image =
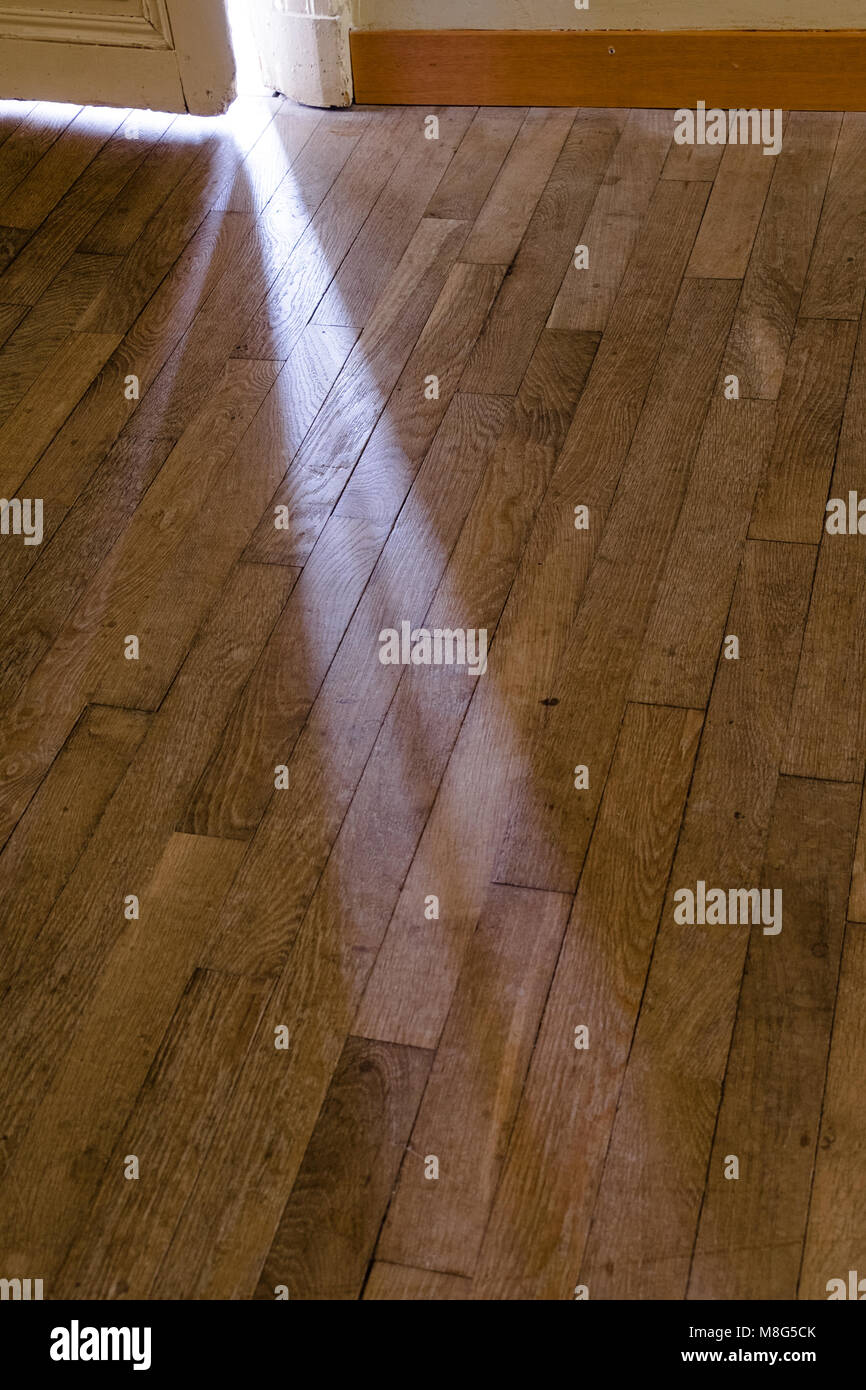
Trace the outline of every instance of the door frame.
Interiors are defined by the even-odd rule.
[[[234,57],[222,0],[141,0],[142,13],[130,16],[74,12],[74,1],[55,0],[55,8],[40,11],[0,0],[0,91],[3,97],[157,109],[208,115],[223,112],[235,96]],[[202,6],[207,12],[222,11],[223,23],[201,24]]]

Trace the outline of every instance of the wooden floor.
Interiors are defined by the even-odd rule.
[[[866,115],[791,112],[778,159],[757,148],[674,146],[672,111],[383,108],[323,112],[251,98],[217,121],[13,103],[0,106],[0,496],[44,500],[43,541],[0,535],[0,989],[0,1277],[43,1278],[46,1298],[330,1299],[814,1299],[866,1263],[864,1076],[866,1069],[866,821],[858,829],[866,753],[866,538],[825,530],[826,500],[866,492]],[[379,633],[411,627],[487,630],[489,667],[382,664]],[[698,886],[783,891],[783,927],[678,924],[675,893]]]

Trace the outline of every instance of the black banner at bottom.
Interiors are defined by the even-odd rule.
[[[155,1377],[188,1372],[228,1375],[295,1369],[307,1377],[320,1357],[322,1368],[339,1372],[338,1352],[343,1345],[355,1369],[371,1345],[355,1338],[374,1336],[380,1353],[391,1338],[397,1355],[408,1332],[422,1356],[424,1382],[438,1369],[453,1376],[456,1362],[466,1360],[434,1313],[422,1311],[420,1327],[405,1324],[405,1304],[397,1324],[386,1311],[369,1308],[338,1314],[332,1304],[320,1309],[291,1302],[30,1302],[9,1300],[0,1303],[0,1317],[6,1364],[16,1363],[23,1373],[37,1372],[61,1383],[70,1376],[91,1380],[102,1372]],[[840,1300],[816,1303],[760,1302],[575,1302],[531,1314],[511,1310],[508,1323],[498,1331],[496,1305],[489,1305],[481,1324],[456,1310],[456,1328],[471,1337],[487,1373],[496,1366],[499,1350],[509,1370],[517,1374],[516,1352],[546,1359],[563,1335],[562,1349],[572,1361],[577,1348],[581,1365],[611,1372],[668,1372],[675,1367],[798,1366],[820,1371],[823,1378],[855,1363],[864,1339],[861,1317],[838,1306]],[[303,1372],[297,1357],[306,1352]]]

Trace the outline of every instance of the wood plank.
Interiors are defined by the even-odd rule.
[[[488,647],[497,648],[499,622],[571,419],[574,402],[589,369],[594,347],[593,336],[546,330],[534,356],[512,414],[496,448],[425,625],[445,629],[467,624],[486,630]],[[460,971],[460,935],[452,939],[450,922],[462,923],[470,908],[451,856],[464,833],[466,851],[473,843],[471,824],[459,814],[448,822],[442,857],[426,869],[426,887],[412,871],[369,980],[356,1023],[357,1032],[421,1046],[436,1046]],[[445,763],[469,705],[488,676],[425,668],[406,672],[364,777],[393,811],[392,847],[389,881],[396,880],[389,916],[435,796]],[[418,725],[438,730],[426,761],[432,775],[428,791],[418,775],[407,789],[402,771],[408,760],[415,766]],[[432,920],[417,932],[418,905],[435,886],[448,884],[448,909],[440,924]],[[445,754],[439,763],[429,756],[440,742]]]
[[[704,217],[686,274],[707,278],[713,277],[742,279],[745,275],[776,164],[776,159],[765,157],[763,147],[728,145],[724,148]],[[699,151],[701,146],[678,146],[678,150]]]
[[[266,127],[248,153],[242,168],[242,175],[226,188],[213,206],[216,210],[261,213],[282,183],[295,168],[295,163],[323,122],[331,119],[322,111],[298,105],[284,99],[274,118]]]
[[[748,941],[748,928],[679,926],[673,919],[673,892],[703,880],[710,886],[759,886],[811,577],[812,547],[748,541],[731,611],[730,629],[740,635],[741,659],[719,663],[682,829],[592,1221],[588,1244],[577,1282],[590,1286],[591,1297],[684,1298]]]
[[[281,485],[272,499],[272,509],[261,525],[271,528],[276,505],[289,507],[294,543],[283,553],[286,563],[304,565],[356,465],[446,283],[465,234],[465,224],[439,219],[423,219],[386,291],[364,329]]]
[[[477,686],[407,877],[402,858],[397,858],[395,896],[404,891],[379,960],[407,955],[399,974],[406,998],[388,1003],[415,1027],[424,1026],[435,1043],[444,1024],[467,942],[482,910],[504,829],[510,787],[525,770],[526,746],[539,703],[551,700],[556,663],[566,645],[575,610],[636,425],[705,200],[701,185],[668,184],[661,188],[583,390],[566,441],[540,508],[489,654],[487,674]],[[428,922],[423,933],[404,930],[433,883],[451,883],[447,941]],[[679,329],[666,344],[648,405],[653,411],[663,410],[669,382],[678,378]],[[575,496],[586,500],[594,520],[578,546],[574,544],[573,511]],[[397,739],[392,768],[409,758],[418,766],[417,739]],[[382,804],[371,777],[371,805]],[[380,866],[377,897],[382,895]],[[405,806],[403,790],[396,803]]]
[[[42,515],[43,539],[38,545],[29,545],[21,541],[11,544],[7,542],[0,550],[0,594],[14,596],[26,579],[29,572],[38,561],[45,535],[50,535],[62,521],[66,511],[65,507],[43,499]],[[0,663],[9,654],[5,653],[0,658]]]
[[[202,837],[174,835],[170,838],[150,880],[131,873],[125,887],[140,897],[140,919],[123,921],[121,895],[114,898],[115,938],[71,1037],[67,1037],[63,1060],[4,1179],[7,1193],[12,1183],[22,1204],[6,1203],[9,1219],[3,1243],[27,1249],[51,1278],[85,1218],[115,1144],[193,970],[198,953],[238,865],[243,846]],[[104,1185],[115,1191],[125,1185],[120,1154]],[[44,1172],[43,1161],[47,1152],[54,1156],[49,1175]],[[92,1235],[84,1238],[89,1250]]]
[[[8,996],[9,1007],[0,1022],[9,1056],[10,1103],[6,1108],[6,1158],[10,1157],[57,1074],[99,980],[100,971],[122,927],[123,897],[147,886],[163,854],[181,810],[285,600],[288,579],[278,566],[241,566],[173,686],[81,859],[56,903]],[[49,742],[55,729],[46,727],[37,690],[32,714],[42,740]],[[28,742],[29,760],[19,775],[28,776],[40,753],[31,737]],[[78,652],[88,644],[79,635],[73,649]],[[73,683],[66,704],[77,702]],[[56,721],[66,720],[65,706]],[[18,770],[13,763],[6,781]],[[53,683],[54,706],[59,703]]]
[[[417,1270],[376,1261],[372,1267],[363,1295],[364,1300],[391,1301],[452,1301],[467,1300],[470,1296],[471,1285],[469,1281],[459,1277],[427,1270]]]
[[[750,935],[746,966],[711,1157],[688,1290],[689,1299],[796,1299],[845,925],[846,894],[860,799],[859,786],[780,778],[761,884],[782,891],[783,924],[780,936]],[[725,1178],[728,1156],[738,1156],[739,1178]]]
[[[430,199],[451,162],[455,147],[459,144],[470,123],[472,113],[463,108],[441,112],[438,141],[427,140],[421,112],[416,114],[412,123],[401,128],[401,142],[404,152],[315,311],[313,322],[364,327],[402,257]]]
[[[770,402],[715,400],[710,408],[644,639],[641,653],[631,685],[631,700],[694,708],[706,708],[725,633],[725,627],[759,478],[763,475],[774,433],[776,412]]]
[[[866,116],[861,112],[846,112],[843,119],[817,232],[800,309],[801,317],[859,319],[866,288],[866,259],[862,248],[866,229],[866,194],[856,171],[861,170],[866,144]]]
[[[45,153],[0,205],[0,225],[31,229],[39,228],[130,114],[128,110],[99,107],[83,107]]]
[[[409,612],[425,613],[502,423],[502,401],[474,401],[464,403],[466,449],[456,442],[429,468],[439,485],[437,513],[438,544],[418,552],[411,546],[412,567],[404,568],[405,535],[416,535],[420,516],[430,517],[430,506],[419,494],[415,516],[407,506],[355,617],[289,763],[290,797],[276,795],[249,850],[206,964],[231,957],[242,971],[244,955],[259,973],[266,958],[282,970],[261,1025],[264,1034],[285,1022],[295,1043],[278,1075],[254,1042],[225,1125],[226,1142],[204,1173],[174,1237],[187,1269],[194,1269],[196,1295],[227,1290],[253,1292],[259,1274],[261,1241],[271,1241],[339,1056],[386,922],[359,912],[348,913],[342,860],[329,853],[397,685],[400,673],[376,660],[376,636],[393,617],[394,594]],[[368,816],[360,845],[355,837],[347,847],[360,873],[370,861]],[[279,866],[280,902],[261,896],[268,861]],[[375,906],[378,893],[355,879],[351,901]],[[244,1177],[227,1205],[223,1163]],[[321,875],[321,888],[300,932],[292,929],[303,917]],[[204,1249],[200,1239],[207,1225],[221,1234]],[[171,1298],[179,1283],[167,1278],[158,1296]],[[342,785],[335,786],[329,769],[339,765]],[[295,933],[298,938],[287,957],[285,947]],[[334,868],[322,876],[326,861]]]
[[[483,1299],[567,1299],[572,1295],[646,977],[702,723],[697,712],[632,705],[627,709],[613,766],[546,1007],[476,1273],[472,1297]],[[576,1048],[576,1027],[588,1027],[588,1048]]]
[[[0,155],[0,206],[2,206],[34,166],[48,151],[81,109],[77,106],[46,102],[33,105],[32,109],[3,141],[2,151]]]
[[[201,142],[200,153],[145,227],[144,232],[129,249],[117,271],[80,326],[91,331],[129,331],[206,221],[212,227],[222,225],[222,218],[207,219],[207,215],[225,190],[240,178],[245,155],[275,115],[279,105],[274,99],[255,98],[236,101],[228,116],[206,123],[207,138],[202,140],[201,123],[181,116],[172,128],[181,140],[191,131]],[[226,266],[217,259],[213,267],[204,259],[201,273],[189,284],[197,304],[202,302]],[[170,278],[176,287],[176,274]]]
[[[273,1300],[276,1285],[287,1286],[290,1299],[339,1301],[358,1300],[427,1079],[432,1060],[430,1052],[352,1037],[348,1038],[260,1277],[255,1297]]]
[[[475,222],[528,114],[525,109],[497,108],[484,108],[476,112],[445,173],[425,210],[423,215]]]
[[[60,1297],[120,1299],[147,1297],[175,1225],[205,1154],[218,1136],[219,1118],[261,1010],[263,984],[198,970],[191,977],[121,1134],[104,1166],[104,1176],[96,1196],[82,1223],[82,1229],[52,1284]],[[124,1159],[132,1152],[140,1159],[140,1179],[131,1186],[123,1177]]]
[[[356,330],[310,324],[301,335],[294,350],[276,381],[255,426],[255,434],[264,436],[260,447],[278,454],[283,464],[280,480],[288,470],[316,416],[340,373],[357,339]],[[283,520],[274,507],[269,507],[244,552],[244,559],[252,563],[288,563],[295,537],[294,528],[276,527]]]
[[[708,181],[712,183],[716,177],[720,163],[728,147],[715,145],[681,144],[674,142],[670,147],[661,175],[661,179]]]
[[[640,230],[665,161],[673,130],[672,115],[669,111],[631,111],[610,160],[588,218],[579,235],[578,242],[588,248],[589,264],[586,271],[572,267],[567,271],[547,322],[553,327],[600,331],[604,329],[629,260],[639,238]]]
[[[2,347],[28,312],[28,306],[0,304],[0,349]]]
[[[85,235],[78,248],[82,252],[125,256],[146,232],[149,224],[197,160],[206,137],[204,129],[188,130],[177,119],[168,129],[163,137],[150,151],[115,198]]]
[[[436,301],[334,509],[334,516],[394,522],[458,387],[462,371],[496,295],[503,275],[501,267],[477,266],[456,262],[450,269]],[[293,521],[300,544],[300,555],[309,543],[302,530],[306,518],[296,512]],[[436,367],[438,395],[424,389],[429,367]],[[335,398],[348,412],[349,398]],[[317,520],[314,512],[307,523],[316,528]]]
[[[238,337],[236,352],[241,357],[286,358],[313,314],[319,302],[375,204],[398,160],[408,118],[405,113],[387,112],[364,129],[333,184],[279,272]]]
[[[65,339],[34,383],[7,417],[0,430],[0,495],[10,498],[23,486],[29,473],[121,340],[118,334],[72,333]]]
[[[847,1291],[849,1270],[855,1269],[862,1278],[862,1250],[866,1234],[861,1193],[864,1158],[864,1140],[862,1122],[862,1078],[866,1055],[866,1032],[862,1002],[866,985],[866,936],[859,925],[850,925],[846,931],[818,1145],[816,1151],[809,1217],[798,1297],[802,1299],[827,1299],[830,1279],[843,1279]]]
[[[782,771],[786,773],[842,781],[862,781],[866,757],[866,709],[863,696],[866,671],[866,559],[860,535],[832,534],[822,529],[814,585]],[[866,336],[861,332],[856,349],[845,412],[829,493],[832,498],[848,499],[849,490],[866,496],[866,478],[863,467],[863,442],[866,425]]]
[[[19,695],[37,664],[60,632],[69,615],[173,447],[173,441],[156,439],[143,444],[122,442],[112,449],[73,508],[46,508],[45,540],[40,548],[25,548],[34,557],[30,574],[18,576],[17,588],[8,577],[7,586],[8,599],[0,615],[0,706],[7,707]],[[54,546],[48,543],[59,529],[61,535]]]
[[[401,619],[401,613],[427,613],[507,416],[507,405],[499,399],[456,396],[369,581],[313,708],[286,757],[289,784],[286,792],[273,794],[253,840],[206,964],[233,970],[277,974],[294,937],[404,670],[378,661],[378,634]],[[279,864],[286,888],[277,901],[266,889],[270,864]],[[429,534],[432,497],[436,496],[435,540],[419,550],[416,537]],[[341,787],[331,786],[328,770],[334,757],[339,757]],[[360,713],[347,719],[353,707]]]
[[[508,105],[523,106],[582,104],[601,107],[695,107],[698,100],[724,107],[763,107],[808,110],[861,110],[866,67],[866,35],[862,31],[804,30],[636,30],[416,29],[397,30],[354,29],[350,34],[355,100],[364,103]]]
[[[3,227],[0,231],[0,271],[5,271],[33,235],[31,231],[7,227]],[[25,309],[30,306],[23,305]]]
[[[468,950],[456,992],[376,1252],[378,1259],[472,1276],[488,1219],[570,907],[568,897],[494,885]],[[439,1157],[439,1179],[427,1182],[423,1171],[427,1154]]]
[[[53,208],[11,266],[0,278],[0,295],[5,301],[34,304],[72,254],[79,243],[122,189],[154,145],[158,143],[173,118],[165,114],[135,112],[99,152],[69,191]]]
[[[4,946],[0,967],[0,991],[4,990],[15,974],[86,845],[147,730],[149,717],[141,712],[90,706],[59,754],[0,856],[0,925]]]
[[[334,517],[311,555],[250,680],[231,715],[215,755],[196,788],[181,825],[192,833],[217,834],[243,840],[251,838],[274,793],[275,766],[286,763],[387,539],[389,527],[363,519]]]
[[[494,875],[499,882],[574,892],[656,591],[672,540],[735,305],[737,282],[685,280],[669,330],[672,347],[666,378],[656,397],[657,406],[630,452],[567,648],[555,675],[552,692],[558,704],[536,710],[526,769],[512,794],[508,825]],[[576,794],[573,769],[577,763],[589,767],[589,787]],[[654,486],[648,495],[646,475],[653,468]]]
[[[108,652],[90,677],[100,703],[157,708],[232,566],[239,556],[282,467],[282,459],[260,458],[255,449],[267,435],[255,434],[247,453],[244,437],[280,370],[279,363],[228,361],[220,387],[182,436],[94,578],[91,591],[100,595],[105,630],[137,635],[141,652],[138,661],[112,660]]]
[[[517,392],[531,355],[574,256],[575,228],[583,226],[624,124],[624,117],[617,112],[578,112],[541,196],[493,310],[461,380],[462,391],[513,394]]]
[[[215,384],[211,373],[198,374],[201,358],[190,359],[183,397],[175,399],[169,385],[166,395],[175,407],[169,416],[161,393],[162,410],[150,409],[146,418],[148,391],[179,339],[195,318],[201,295],[209,279],[228,267],[247,228],[230,214],[208,217],[161,287],[107,363],[40,461],[46,491],[56,501],[72,505],[133,416],[150,420],[149,432],[142,427],[141,433],[164,437],[180,424],[177,437],[209,397]],[[141,403],[126,398],[125,382],[129,373],[139,377]],[[81,323],[91,324],[90,312]],[[90,327],[84,331],[104,331]]]
[[[830,320],[810,319],[799,322],[792,341],[778,402],[778,427],[766,475],[759,491],[749,530],[750,538],[820,543],[827,501],[857,336],[856,324]]]
[[[848,914],[849,920],[858,924],[866,923],[866,823],[861,815],[851,881]]]
[[[219,751],[198,788],[183,824],[192,831],[248,836],[258,824],[273,790],[273,768],[287,757],[425,454],[452,399],[462,367],[499,284],[498,271],[455,265],[347,488],[305,564],[302,581],[277,626],[260,663],[228,725]],[[275,531],[270,511],[245,554],[246,558],[270,559],[292,554],[297,540],[295,530]],[[444,361],[438,399],[428,400],[421,389],[425,367]]]
[[[257,1229],[274,1231],[287,1185],[294,1181],[310,1133],[388,919],[387,893],[393,902],[453,739],[453,727],[439,716],[418,741],[413,710],[417,681],[395,723],[397,737],[387,731],[380,755],[368,762],[360,792],[352,803],[273,1002],[274,1018],[289,1022],[296,1046],[287,1074],[265,1081],[251,1052],[251,1074],[238,1090],[231,1137],[232,1165],[238,1143],[245,1151],[238,1171],[260,1170],[262,1150],[274,1143],[275,1162],[254,1181],[268,1185],[267,1205],[257,1205]],[[278,914],[261,899],[263,851],[253,846],[246,891],[239,882],[238,905],[257,940],[232,926],[230,907],[223,940],[213,944],[210,960],[233,959],[232,969],[243,968],[245,958],[258,970],[267,956],[284,959],[288,914],[300,917],[326,855],[309,838],[335,834],[352,789],[324,788],[321,808],[315,809],[303,787],[315,773],[322,745],[333,749],[335,736],[346,742],[336,755],[348,783],[372,740],[371,698],[358,688],[358,672],[371,672],[369,637],[379,631],[383,620],[375,613],[359,619],[357,645],[343,645],[307,728],[291,765],[290,788],[297,789],[295,805],[309,809],[309,829],[299,827],[297,813],[280,808],[282,843],[273,838],[271,851],[292,902],[284,896]],[[411,536],[420,518],[432,515],[427,487],[438,490],[437,527],[443,523],[446,498],[441,489],[458,447],[454,439],[429,455],[424,490],[417,495],[415,516],[401,514]],[[195,1240],[197,1261],[201,1209],[210,1211],[225,1178],[218,1165],[206,1172],[176,1238],[179,1251]],[[242,1253],[239,1261],[207,1258],[198,1287],[246,1287],[259,1273]],[[232,1250],[252,1253],[258,1237],[247,1226],[249,1188],[222,1217]],[[392,563],[383,575],[382,595],[397,594],[414,611],[409,576],[398,575]],[[352,682],[351,698],[364,712],[364,722],[347,729],[343,679]],[[339,716],[327,733],[320,721],[326,695]],[[477,405],[466,436],[475,457],[480,435]],[[381,825],[383,855],[370,855],[370,826]],[[401,773],[410,755],[415,779],[410,788]],[[275,1116],[289,1105],[295,1118],[289,1127]],[[352,913],[347,918],[345,883],[352,883]],[[550,367],[540,361],[539,381],[550,379]],[[394,544],[395,556],[404,549],[397,525]],[[168,1280],[163,1288],[166,1294],[180,1285]],[[431,709],[442,704],[430,692]],[[381,820],[389,812],[387,836]],[[524,457],[520,447],[514,446],[515,459]],[[410,582],[417,583],[417,559]],[[267,1096],[264,1107],[252,1097]],[[393,837],[402,836],[399,854]],[[437,543],[449,549],[447,537]]]
[[[34,308],[15,306],[23,312],[19,324],[8,338],[0,352],[0,419],[4,419],[26,393],[71,332],[75,330],[87,309],[117,269],[118,261],[112,257],[73,255]]]
[[[774,161],[775,169],[760,221],[722,371],[739,376],[740,396],[774,399],[778,396],[828,179],[841,118],[831,111],[810,113],[794,112],[787,121],[782,152]]]
[[[303,147],[280,181],[266,204],[262,216],[266,219],[293,223],[297,240],[330,191],[370,122],[370,111],[353,109],[348,111],[326,113],[308,142]],[[248,199],[249,177],[245,174],[237,180],[231,198]]]
[[[577,114],[575,110],[561,111],[543,108],[529,111],[488,196],[478,214],[461,254],[461,259],[474,262],[509,265],[514,259]]]
[[[0,142],[4,142],[26,119],[37,105],[35,101],[14,101],[5,100],[0,111]]]

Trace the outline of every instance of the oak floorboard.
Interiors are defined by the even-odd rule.
[[[470,1298],[471,1285],[470,1281],[460,1277],[427,1270],[419,1270],[378,1261],[373,1264],[363,1295],[364,1300],[385,1301],[464,1301]]]
[[[846,896],[860,796],[858,785],[780,778],[761,884],[782,894],[782,931],[777,935],[751,935],[688,1287],[688,1298],[709,1300],[796,1299],[845,925]],[[726,1177],[729,1155],[738,1157],[738,1178]],[[763,1097],[760,1111],[753,1102],[756,1093]]]
[[[150,878],[132,871],[123,888],[137,894],[139,917],[128,920],[125,893],[115,901],[118,929],[72,1037],[67,1037],[63,1060],[5,1176],[6,1193],[13,1182],[26,1216],[22,1232],[19,1213],[12,1204],[4,1203],[5,1211],[14,1211],[13,1232],[4,1231],[4,1243],[38,1250],[45,1277],[52,1278],[89,1208],[124,1118],[130,1111],[192,971],[202,940],[237,867],[242,846],[212,839],[175,835],[170,838]],[[55,1145],[50,1182],[40,1173],[37,1157],[53,1139]],[[122,1154],[107,1179],[116,1188],[125,1183]],[[125,1000],[122,1015],[118,1015],[117,998]]]
[[[437,1269],[471,1278],[493,1200],[570,906],[566,896],[493,885],[465,958],[458,987],[441,1039],[386,1220],[376,1247],[376,1258],[392,1263]],[[424,1163],[430,1153],[439,1158],[438,1180],[425,1182]],[[530,937],[526,929],[528,920],[534,925]]]
[[[766,474],[756,499],[749,530],[750,538],[818,544],[822,536],[825,504],[829,491],[857,336],[856,325],[845,321],[805,319],[799,323],[792,340],[778,403],[778,425]]]
[[[831,1279],[843,1279],[847,1294],[849,1270],[855,1269],[862,1278],[864,1241],[866,1237],[862,1198],[862,1177],[865,1160],[860,1079],[866,1056],[866,1032],[862,1002],[866,985],[866,937],[860,924],[848,924],[845,935],[820,1128],[816,1151],[805,1244],[797,1297],[807,1300],[827,1298]]]
[[[475,691],[403,887],[400,903],[380,957],[383,967],[390,958],[399,968],[401,994],[379,987],[378,999],[386,1000],[391,1020],[438,1038],[449,1007],[466,944],[482,911],[505,826],[509,790],[526,767],[526,745],[539,708],[553,708],[555,665],[565,647],[594,553],[593,539],[600,533],[649,387],[650,418],[664,408],[666,385],[676,374],[681,345],[676,334],[663,348],[662,341],[706,195],[702,188],[669,183],[657,200],[602,342],[595,353],[569,429],[530,534],[489,654],[487,672]],[[405,931],[418,904],[435,884],[453,884],[448,914],[440,929],[431,922],[422,933]],[[589,503],[591,530],[579,534],[573,529],[575,497]],[[668,254],[660,258],[654,252],[663,242]]]
[[[507,1159],[475,1272],[474,1299],[566,1299],[572,1296],[638,1013],[702,724],[699,712],[629,705],[582,880],[573,905],[516,1120],[507,1148]],[[586,1046],[578,1048],[577,1028],[587,1028]]]
[[[16,306],[22,311],[20,319],[0,351],[0,420],[4,420],[24,396],[71,333],[80,327],[85,312],[117,270],[117,258],[73,254],[34,307]]]
[[[338,1301],[358,1300],[429,1071],[433,1054],[417,1049],[352,1037],[348,1038],[262,1272],[255,1297],[273,1300],[276,1287],[287,1286],[290,1299]]]
[[[322,111],[263,93],[210,118],[15,101],[0,108],[0,1235],[4,1278],[43,1277],[46,1297],[107,1300],[500,1301],[642,1300],[823,1299],[863,1263],[862,1021],[866,970],[866,584],[864,536],[827,531],[827,500],[866,498],[865,174],[863,113],[784,112],[783,147],[676,144],[673,111],[369,106]],[[683,887],[783,888],[783,931],[676,921]],[[41,535],[21,534],[22,503],[41,507]],[[386,645],[408,623],[416,656]]]
[[[494,875],[497,881],[574,892],[657,587],[676,528],[736,300],[737,282],[685,279],[668,334],[672,345],[667,374],[654,401],[655,409],[630,451],[575,621],[573,632],[552,683],[557,705],[537,711],[529,753],[530,767],[512,797],[509,821]],[[647,456],[656,460],[653,490],[648,494],[645,481]],[[573,770],[578,765],[588,768],[588,783],[577,791]]]
[[[760,927],[683,925],[674,920],[674,893],[704,881],[708,887],[759,887],[771,822],[784,736],[814,562],[812,547],[764,542],[748,542],[731,610],[730,628],[740,636],[741,658],[719,663],[651,963],[578,1281],[589,1287],[591,1298],[684,1298],[750,933]]]
[[[586,269],[572,267],[565,276],[548,319],[549,327],[602,331],[615,301],[618,288],[637,241],[671,141],[672,112],[655,110],[630,112],[606,170],[588,218],[579,235],[578,242],[587,248],[589,263]]]
[[[516,394],[532,353],[566,275],[582,273],[570,268],[574,256],[576,227],[582,227],[591,208],[626,121],[626,112],[581,111],[577,114],[537,204],[488,321],[461,379],[461,389],[468,392]],[[569,321],[560,326],[589,328],[597,325]]]
[[[173,833],[173,825],[284,602],[291,579],[277,566],[240,566],[147,733],[88,845],[63,889],[8,994],[9,1007],[0,1021],[9,1067],[10,1098],[5,1108],[5,1159],[11,1155],[55,1077],[95,989],[99,988],[102,968],[124,926],[124,898],[148,884]],[[65,720],[67,707],[77,705],[82,696],[70,678],[70,690],[58,719]],[[30,708],[30,717],[39,728],[38,702]],[[14,759],[6,758],[7,778],[14,773]],[[18,720],[14,731],[31,743]]]
[[[196,969],[188,981],[112,1152],[106,1155],[102,1180],[52,1286],[60,1298],[148,1299],[175,1223],[205,1155],[219,1133],[219,1119],[263,1004],[263,983]],[[123,1175],[128,1154],[138,1157],[140,1177],[132,1188]]]
[[[743,283],[742,294],[721,374],[738,376],[740,396],[774,400],[778,397],[808,267],[811,250],[825,194],[841,120],[839,113],[792,113],[787,122],[781,154],[764,162],[775,166]]]
[[[5,990],[16,973],[89,840],[149,726],[149,716],[139,711],[107,708],[90,705],[56,759],[0,856],[0,930],[3,936],[3,954],[0,963],[0,990]]]

